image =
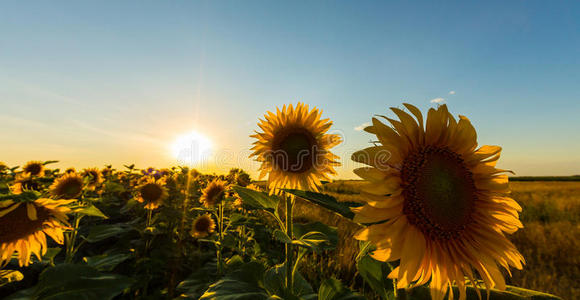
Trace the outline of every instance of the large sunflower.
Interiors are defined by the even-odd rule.
[[[138,194],[137,201],[145,204],[145,208],[148,209],[153,210],[159,207],[168,196],[168,192],[165,186],[165,182],[162,180],[156,180],[150,177],[142,183],[138,188]]]
[[[372,241],[378,249],[371,255],[376,259],[382,261],[400,260],[400,264],[388,277],[397,279],[398,289],[425,284],[430,280],[432,299],[443,299],[451,284],[456,284],[460,291],[460,299],[466,299],[465,276],[473,282],[475,269],[488,288],[506,289],[500,266],[509,271],[510,266],[521,269],[525,259],[504,235],[513,233],[523,226],[517,216],[521,208],[514,200],[508,197],[509,189],[506,171],[495,168],[501,150],[500,146],[482,146],[477,148],[476,131],[468,119],[460,115],[458,121],[449,113],[445,105],[430,109],[424,127],[422,113],[415,106],[404,104],[416,119],[399,108],[391,108],[400,120],[386,118],[393,127],[385,125],[375,117],[365,130],[376,135],[380,144],[355,153],[352,159],[371,166],[354,170],[357,175],[370,182],[363,188],[366,204],[355,210],[355,222],[366,223],[384,222],[369,226],[357,233],[356,239]]]
[[[336,174],[334,167],[341,164],[335,160],[339,158],[329,150],[341,142],[340,136],[326,133],[333,123],[327,119],[321,119],[321,111],[315,108],[311,110],[304,104],[298,103],[295,108],[291,104],[282,108],[281,112],[278,108],[276,114],[268,112],[258,125],[263,131],[251,136],[257,139],[254,143],[252,156],[256,157],[257,161],[261,162],[260,171],[260,179],[269,173],[268,184],[271,193],[279,193],[279,189],[286,188],[311,189],[316,191],[321,184],[321,180],[329,180],[329,175]]]
[[[210,214],[206,214],[198,217],[193,221],[191,232],[191,235],[196,238],[203,238],[208,236],[212,233],[214,232],[216,225]]]
[[[218,203],[224,198],[227,187],[227,183],[222,180],[217,179],[210,182],[206,188],[202,190],[202,195],[200,198],[200,202],[206,207],[211,207]]]
[[[35,176],[43,176],[45,171],[44,165],[42,162],[38,161],[30,161],[25,164],[23,168],[23,172],[28,175]]]
[[[71,210],[65,206],[75,200],[60,200],[38,199],[33,202],[23,203],[15,203],[11,200],[8,200],[0,202],[0,267],[9,262],[14,252],[18,252],[19,266],[29,266],[31,253],[39,259],[46,253],[47,248],[46,235],[50,236],[53,240],[60,244],[63,244],[63,231],[69,229],[67,221],[67,213]]]
[[[76,198],[81,194],[83,187],[84,182],[82,177],[75,173],[66,173],[60,177],[55,180],[49,189],[51,195],[56,198],[72,199]]]

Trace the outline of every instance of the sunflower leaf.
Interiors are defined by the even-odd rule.
[[[201,295],[200,300],[218,299],[231,300],[239,300],[246,299],[251,300],[268,299],[269,297],[268,293],[261,287],[263,279],[261,274],[264,274],[265,269],[263,265],[257,262],[250,262],[244,264],[233,272],[225,276],[218,281],[210,285],[208,289]],[[197,281],[194,286],[197,288]]]
[[[124,226],[121,224],[111,224],[113,225],[106,224],[101,225],[96,225],[91,228],[87,237],[84,238],[91,243],[97,242],[126,233],[132,230],[132,228],[128,226]]]
[[[344,217],[352,220],[355,214],[349,209],[352,207],[357,207],[362,205],[358,203],[346,202],[338,202],[336,198],[330,195],[306,191],[291,189],[285,189],[285,191],[291,194],[299,197],[329,210],[340,215]]]
[[[244,205],[254,208],[268,210],[272,211],[276,211],[280,199],[276,196],[246,188],[238,186],[234,186],[233,188],[238,195],[242,198]]]
[[[75,212],[83,215],[89,216],[100,217],[98,218],[108,219],[108,217],[100,210],[96,207],[92,205],[84,207],[83,207],[76,209],[75,208]]]
[[[277,295],[285,299],[316,299],[316,295],[310,285],[302,275],[298,272],[294,273],[294,287],[293,291],[288,291],[285,284],[286,265],[283,263],[270,268],[264,273],[264,285],[267,291],[271,294]]]
[[[55,300],[76,299],[99,300],[112,299],[131,286],[133,280],[125,276],[114,274],[104,274],[89,266],[69,264],[64,264],[44,270],[40,275],[39,280],[36,286],[21,293],[17,293],[5,299],[22,299]]]
[[[116,266],[130,258],[133,255],[129,254],[124,254],[106,254],[89,257],[84,257],[84,261],[90,266],[102,271],[112,271]]]
[[[366,298],[356,293],[354,293],[343,285],[340,281],[334,278],[330,278],[323,281],[319,289],[318,295],[318,299],[333,300],[362,300],[366,299]]]
[[[368,254],[372,249],[370,243],[361,244],[361,251],[357,259],[356,266],[359,273],[366,283],[383,299],[389,299],[394,298],[392,281],[387,279],[387,275],[391,272],[388,263],[378,261],[374,259]]]
[[[300,238],[296,241],[294,241],[295,244],[312,249],[316,251],[334,249],[338,242],[337,228],[318,222],[313,222],[305,224],[294,223],[293,229],[295,236]]]

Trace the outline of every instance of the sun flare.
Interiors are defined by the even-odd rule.
[[[171,152],[174,158],[182,165],[186,165],[190,166],[197,165],[207,160],[211,153],[212,149],[212,143],[208,138],[197,132],[193,131],[177,137],[171,148]]]

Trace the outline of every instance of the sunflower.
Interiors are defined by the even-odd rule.
[[[29,266],[31,253],[39,259],[46,253],[47,247],[46,235],[50,236],[53,240],[60,244],[63,244],[63,231],[69,229],[66,214],[71,210],[65,206],[74,200],[54,200],[41,198],[33,202],[23,203],[15,203],[11,200],[7,200],[0,202],[0,266],[7,264],[10,260],[14,252],[18,252],[18,260],[20,266]]]
[[[25,191],[28,190],[33,190],[37,191],[40,190],[40,186],[38,182],[34,180],[34,178],[28,173],[19,173],[21,174],[17,174],[13,184],[10,188],[13,194],[20,194]]]
[[[101,171],[97,168],[88,168],[83,171],[83,176],[87,178],[88,182],[87,187],[91,190],[95,190],[98,186],[104,182],[104,180]]]
[[[189,177],[190,175],[191,179],[195,180],[196,179],[202,175],[199,171],[195,169],[191,169],[189,172]]]
[[[232,207],[237,210],[238,210],[242,209],[243,205],[243,201],[241,197],[237,196],[236,196],[234,201],[232,203]]]
[[[79,175],[75,173],[67,173],[56,179],[49,189],[51,195],[56,198],[72,199],[77,198],[81,194],[83,187],[83,178]]]
[[[39,161],[30,161],[25,164],[23,168],[23,172],[28,175],[34,176],[38,176],[40,177],[44,175],[45,169],[43,163]]]
[[[476,131],[468,119],[460,115],[458,121],[449,113],[445,105],[430,109],[424,127],[422,113],[415,106],[404,104],[416,119],[399,108],[391,108],[400,120],[386,118],[393,127],[387,126],[375,118],[365,130],[376,135],[381,144],[353,153],[353,160],[371,166],[357,169],[355,173],[369,182],[363,189],[366,204],[354,210],[356,223],[375,223],[358,232],[355,237],[359,240],[371,241],[377,247],[372,256],[379,261],[400,260],[400,265],[388,276],[397,280],[397,288],[403,288],[422,285],[429,281],[432,299],[443,299],[449,288],[454,283],[459,287],[461,300],[466,298],[466,277],[474,283],[474,269],[481,276],[487,288],[505,289],[505,282],[500,269],[500,265],[511,275],[509,267],[522,268],[524,258],[506,237],[523,227],[518,217],[521,207],[509,196],[508,178],[504,170],[494,168],[502,150],[499,146],[482,146],[477,148]]]
[[[277,109],[277,113],[268,112],[258,125],[263,131],[250,136],[257,139],[254,143],[252,156],[256,157],[257,161],[261,162],[260,171],[260,179],[269,173],[268,184],[271,193],[279,193],[281,189],[286,188],[311,189],[317,191],[321,184],[321,180],[329,180],[329,175],[336,174],[334,167],[341,164],[335,160],[339,158],[328,150],[341,142],[340,136],[327,133],[333,123],[327,119],[321,119],[321,111],[315,108],[311,110],[304,104],[298,103],[294,109],[291,103],[288,107],[284,106],[282,110]]]
[[[146,209],[153,210],[159,207],[167,197],[168,195],[167,189],[165,187],[165,182],[162,180],[156,180],[152,177],[148,177],[138,188],[138,194],[137,201],[147,204],[145,206]]]
[[[71,167],[70,167],[66,169],[64,173],[66,174],[75,173],[76,173],[76,172],[75,168]]]
[[[196,238],[203,238],[208,236],[212,233],[214,232],[216,225],[210,214],[207,214],[199,216],[193,221],[191,232],[191,235]]]
[[[8,168],[9,170],[9,168],[4,162],[0,162],[0,173],[4,173]]]
[[[109,165],[107,166],[101,170],[101,175],[106,178],[107,177],[113,174],[113,170],[111,165]]]
[[[208,185],[202,192],[202,196],[200,198],[200,202],[206,207],[211,207],[222,200],[224,196],[227,189],[227,184],[224,180],[216,179],[211,182]]]

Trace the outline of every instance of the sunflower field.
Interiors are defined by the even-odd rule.
[[[340,136],[328,133],[333,122],[322,118],[322,112],[301,103],[269,112],[258,123],[252,155],[260,164],[260,177],[268,181],[255,181],[242,169],[233,169],[226,175],[204,174],[187,167],[137,169],[134,165],[76,170],[51,168],[52,161],[31,161],[20,167],[0,166],[0,297],[7,299],[326,299],[560,299],[555,296],[506,284],[505,278],[526,267],[525,249],[519,249],[507,238],[523,227],[519,217],[523,209],[511,196],[506,171],[495,167],[502,149],[497,146],[477,146],[475,129],[466,117],[454,118],[443,104],[424,115],[415,106],[404,104],[405,109],[393,108],[394,117],[372,118],[372,125],[366,128],[376,139],[372,146],[354,153],[351,158],[363,166],[353,171],[363,179],[356,197],[341,197],[329,190],[339,159],[331,149],[342,142]],[[352,256],[349,265],[350,280],[346,283],[344,274],[327,274],[334,266],[311,263],[346,244]],[[296,210],[311,207],[311,212],[326,213],[357,225],[356,229],[300,217]]]

